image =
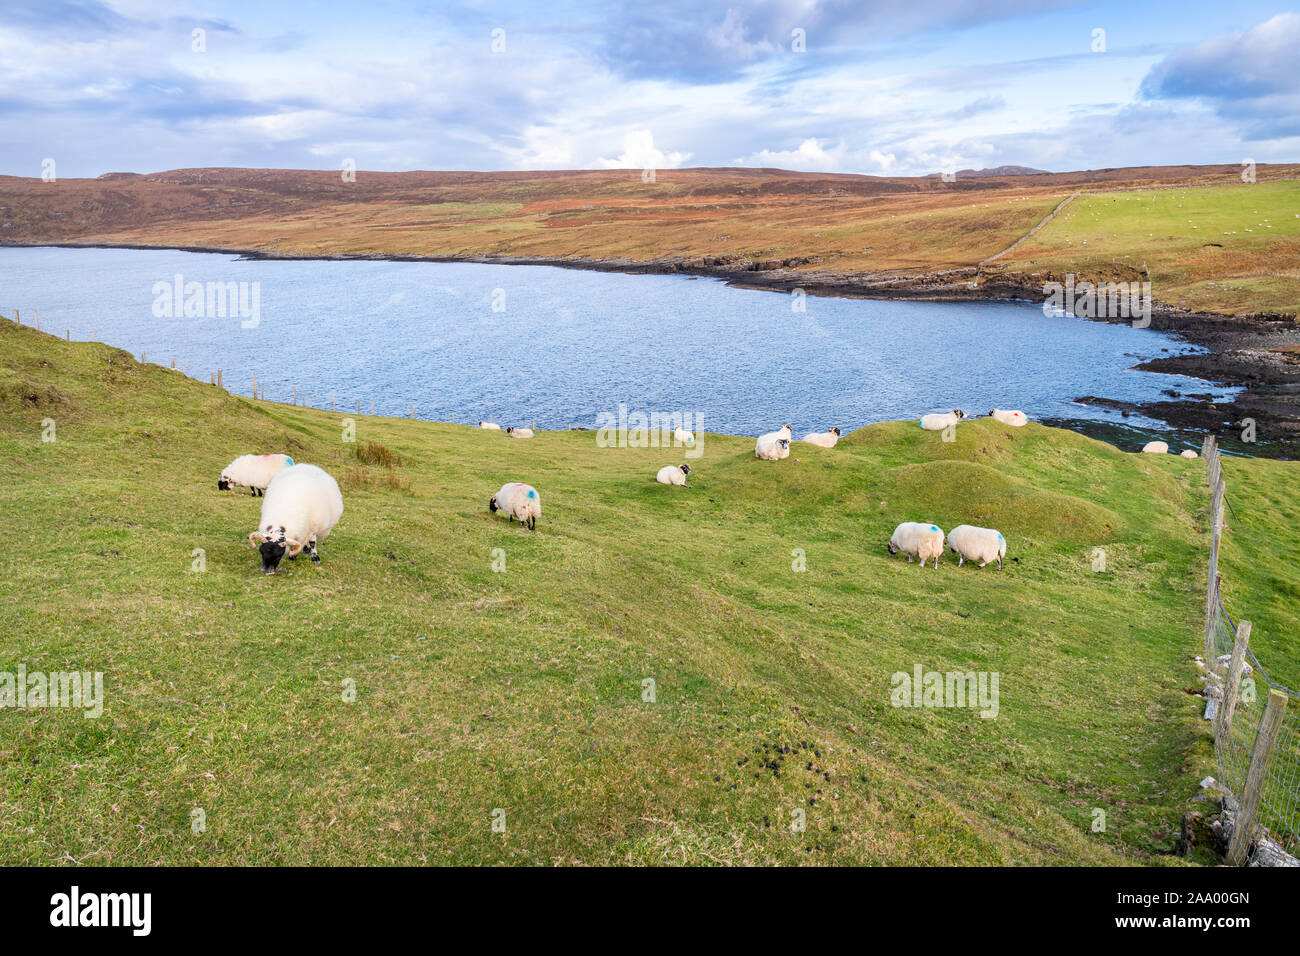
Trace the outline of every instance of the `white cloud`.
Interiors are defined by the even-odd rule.
[[[608,169],[620,168],[663,169],[676,168],[692,157],[692,153],[675,151],[665,152],[655,146],[652,131],[641,129],[627,132],[622,137],[622,153],[615,159],[600,158],[596,160],[597,167]]]

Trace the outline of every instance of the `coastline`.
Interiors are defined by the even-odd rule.
[[[1249,450],[1263,457],[1300,458],[1300,323],[1286,314],[1225,315],[1195,312],[1153,302],[1150,329],[1168,332],[1207,352],[1159,358],[1133,366],[1138,370],[1182,375],[1244,390],[1231,402],[1214,403],[1205,397],[1171,393],[1169,402],[1121,403],[1103,396],[1076,396],[1076,401],[1115,409],[1122,418],[1133,411],[1168,423],[1177,434],[1188,440],[1207,431],[1233,435],[1243,430],[1243,420],[1253,420],[1260,445]],[[528,256],[515,255],[301,254],[228,247],[88,242],[25,242],[0,239],[0,248],[71,248],[169,250],[267,260],[374,261],[527,265],[638,275],[667,275],[719,279],[736,288],[786,293],[799,289],[809,296],[944,302],[1013,301],[1042,302],[1041,283],[1021,274],[1006,275],[997,267],[974,266],[920,273],[842,273],[798,268],[809,264],[807,259],[752,261],[725,257],[640,259]],[[1097,321],[1125,323],[1125,319],[1093,318]]]

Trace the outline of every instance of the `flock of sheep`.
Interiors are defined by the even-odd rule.
[[[249,487],[252,496],[263,496],[259,528],[249,535],[249,542],[260,550],[263,573],[274,574],[285,555],[292,561],[305,550],[313,562],[320,563],[317,545],[326,538],[343,514],[342,496],[335,479],[317,466],[297,463],[286,454],[242,455],[222,471],[217,488]],[[958,568],[967,560],[978,562],[981,569],[994,560],[1002,571],[1007,541],[998,530],[962,524],[946,535],[949,549],[959,557]],[[897,526],[886,547],[891,555],[901,552],[924,568],[931,559],[936,569],[944,549],[945,533],[934,523],[905,521]],[[507,482],[489,500],[489,508],[534,531],[541,514],[540,495],[533,486],[520,482]],[[777,461],[788,458],[793,431],[788,424],[756,438],[755,455],[759,460]],[[966,416],[959,408],[950,412],[924,415],[918,422],[920,428],[936,432],[952,428]],[[692,468],[687,464],[663,466],[656,474],[657,483],[685,487]],[[842,435],[838,426],[823,432],[806,434],[802,441],[832,449]],[[994,409],[988,415],[1003,424],[1018,428],[1028,422],[1023,411]],[[693,433],[677,427],[673,434],[674,441],[689,447],[695,443]],[[1168,443],[1154,440],[1141,449],[1147,453],[1168,453]],[[533,438],[533,429],[509,427],[504,431],[513,438]],[[479,421],[478,428],[500,430],[496,423]],[[1196,451],[1186,450],[1182,457],[1197,458]]]

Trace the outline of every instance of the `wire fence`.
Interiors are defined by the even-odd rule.
[[[1207,480],[1211,490],[1210,521],[1211,540],[1206,602],[1205,655],[1208,697],[1218,704],[1206,712],[1214,719],[1215,753],[1220,782],[1231,792],[1238,805],[1228,859],[1239,866],[1248,860],[1252,844],[1261,836],[1258,826],[1270,831],[1282,848],[1294,853],[1300,842],[1300,704],[1295,703],[1300,694],[1271,678],[1250,648],[1251,622],[1234,620],[1223,603],[1219,570],[1220,547],[1228,510],[1236,517],[1235,509],[1228,503],[1220,453],[1214,436],[1206,436],[1202,452],[1207,464]]]

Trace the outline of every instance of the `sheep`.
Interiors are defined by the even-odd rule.
[[[831,448],[835,446],[841,435],[841,430],[837,427],[831,427],[827,432],[821,433],[811,433],[804,436],[803,441],[827,448]]]
[[[1180,457],[1188,459],[1195,459],[1199,457],[1198,453],[1192,449],[1185,449],[1180,453]]]
[[[506,430],[507,434],[514,438],[523,439],[528,439],[534,437],[534,433],[532,429],[528,428],[508,427]]]
[[[679,426],[674,429],[673,434],[673,441],[685,445],[692,445],[695,440],[693,433],[684,429]]]
[[[1142,449],[1142,453],[1161,454],[1168,453],[1169,447],[1167,443],[1163,441],[1156,440],[1147,443]]]
[[[756,441],[756,446],[771,443],[781,439],[791,440],[792,436],[792,427],[788,424],[784,424],[778,430],[760,435]]]
[[[959,569],[966,560],[979,561],[980,568],[993,561],[997,561],[999,571],[1003,570],[1003,561],[1006,551],[1006,543],[1002,534],[996,530],[965,525],[961,525],[948,532],[947,538],[950,551],[959,555]]]
[[[248,454],[236,458],[221,472],[218,483],[219,490],[227,490],[236,485],[249,487],[252,496],[263,494],[275,476],[282,470],[294,465],[293,458],[284,454],[272,454],[258,455]]]
[[[497,423],[487,422],[480,420],[477,427],[483,429],[496,430],[500,430],[500,426]]]
[[[920,419],[918,423],[919,427],[925,430],[940,431],[952,426],[965,417],[965,413],[959,409],[955,409],[948,413],[927,414]]]
[[[990,410],[989,416],[1003,424],[1014,427],[1021,427],[1027,424],[1028,419],[1023,411],[1015,410],[1003,410],[995,408]]]
[[[756,447],[756,457],[761,460],[782,460],[788,457],[790,441],[784,437],[767,443],[760,442]]]
[[[296,464],[280,472],[267,488],[262,505],[260,527],[248,536],[249,543],[260,549],[263,573],[273,574],[286,553],[291,561],[305,549],[315,564],[321,562],[316,545],[327,537],[340,518],[344,509],[342,497],[335,479],[317,466],[306,464]]]
[[[929,558],[933,558],[936,570],[943,551],[944,533],[937,525],[913,522],[904,522],[896,528],[886,547],[891,555],[902,551],[907,554],[910,564],[915,556],[920,559],[920,564],[923,568]]]
[[[688,463],[680,466],[668,465],[660,469],[656,476],[656,482],[669,485],[688,487],[685,478],[692,472]]]
[[[503,485],[499,491],[490,498],[489,510],[494,513],[499,510],[504,511],[510,520],[518,520],[530,530],[535,530],[537,518],[541,516],[540,498],[536,489],[527,484],[519,482],[511,482]]]

